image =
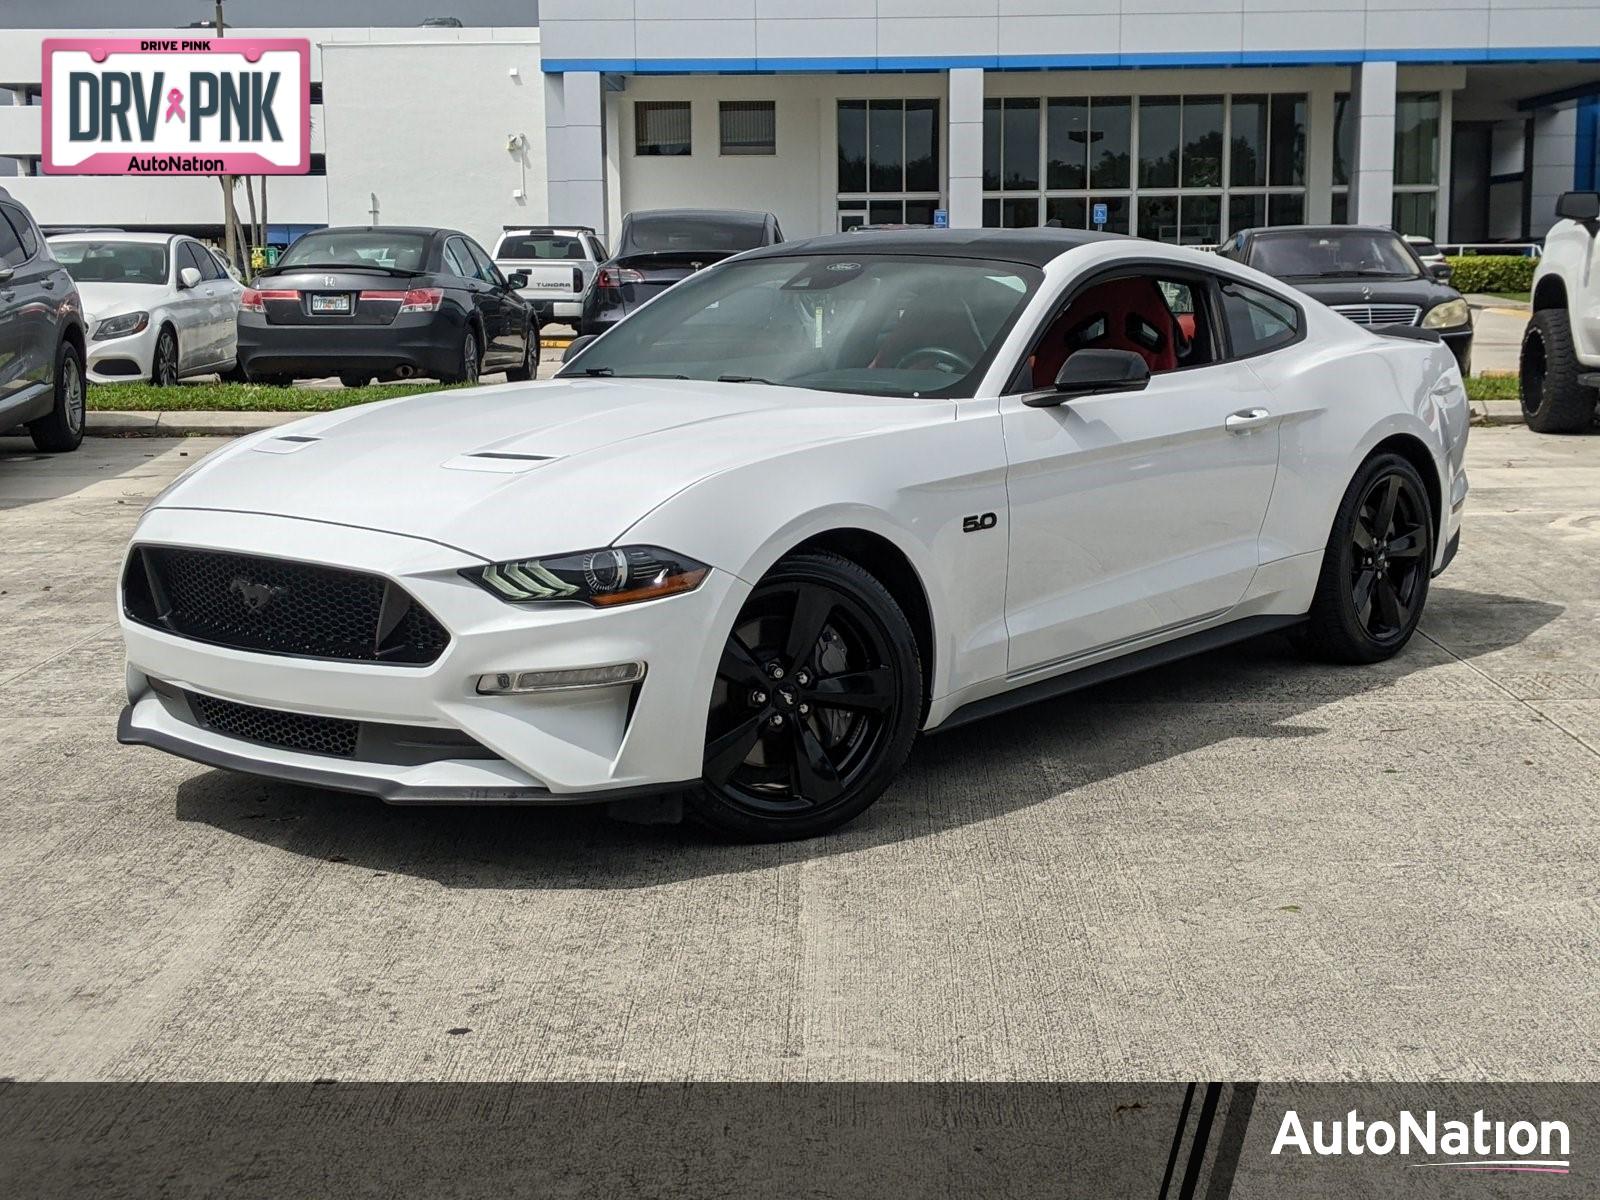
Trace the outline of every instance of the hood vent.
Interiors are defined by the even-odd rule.
[[[558,456],[495,450],[482,450],[465,453],[445,461],[442,465],[445,469],[504,474],[518,474],[555,460]]]
[[[257,452],[283,454],[293,453],[322,440],[319,436],[284,434],[264,440],[253,447]]]
[[[526,461],[530,462],[543,461],[549,461],[552,456],[506,452],[481,451],[469,454],[463,457],[494,460]]]

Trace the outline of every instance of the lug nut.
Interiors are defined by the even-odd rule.
[[[769,677],[775,680],[782,680],[785,676],[785,672],[783,667],[777,663],[769,664],[768,671]]]
[[[810,706],[806,703],[801,703],[798,707],[798,712],[802,715],[807,715],[810,711]]]
[[[759,706],[764,705],[768,699],[767,693],[759,690],[754,690],[750,696],[750,703],[755,706]]]
[[[781,728],[785,723],[783,715],[774,713],[769,719],[769,724],[773,729]]]
[[[810,673],[803,669],[796,673],[795,679],[798,684],[803,687],[809,685],[811,681]]]

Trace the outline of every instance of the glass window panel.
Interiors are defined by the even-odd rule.
[[[1223,104],[1220,96],[1185,97],[1182,106],[1182,141],[1181,177],[1183,187],[1220,187],[1222,183]]]
[[[1264,352],[1294,341],[1298,331],[1298,315],[1293,306],[1282,300],[1252,287],[1230,281],[1221,285],[1224,312],[1234,355],[1240,357]]]
[[[839,228],[841,232],[848,231],[866,223],[866,215],[863,210],[856,208],[841,208],[839,212]]]
[[[1267,111],[1267,97],[1263,95],[1235,95],[1231,103],[1231,151],[1230,182],[1233,187],[1258,187],[1266,184]]]
[[[938,134],[939,104],[936,99],[905,101],[905,136],[906,156],[904,189],[908,191],[938,192],[941,188],[939,166],[939,138]]]
[[[1005,198],[1002,202],[1002,223],[1005,228],[1024,228],[1037,227],[1039,223],[1039,206],[1037,198]]]
[[[1004,101],[1002,188],[1006,190],[1035,190],[1039,185],[1039,100],[1031,98],[1009,98]]]
[[[872,200],[868,206],[868,219],[871,224],[895,224],[902,223],[904,219],[904,206],[903,201],[895,200]]]
[[[1334,108],[1335,117],[1334,130],[1333,181],[1335,185],[1342,186],[1349,184],[1349,171],[1353,164],[1354,148],[1354,114],[1350,104],[1350,96],[1344,92],[1335,95]]]
[[[643,156],[671,156],[688,155],[691,151],[690,117],[691,107],[688,102],[641,102],[635,102],[635,126],[636,154]]]
[[[1088,211],[1087,202],[1082,197],[1055,197],[1046,200],[1046,221],[1059,221],[1064,228],[1082,229],[1086,227]]]
[[[1422,192],[1398,192],[1394,194],[1392,210],[1394,229],[1401,233],[1431,237],[1435,235],[1436,193],[1432,191]]]
[[[1176,243],[1178,235],[1178,199],[1174,196],[1155,197],[1141,196],[1138,202],[1138,236],[1150,239]]]
[[[1091,101],[1090,124],[1090,186],[1102,189],[1118,189],[1130,186],[1131,134],[1131,99],[1124,97],[1111,98],[1096,98]]]
[[[1304,223],[1304,193],[1274,194],[1268,198],[1268,224],[1273,225],[1300,224]]]
[[[983,146],[983,174],[982,185],[985,190],[1001,190],[1003,116],[1001,99],[986,99],[984,103]]]
[[[1104,231],[1126,234],[1130,232],[1130,199],[1126,196],[1090,196],[1091,216],[1092,206],[1097,203],[1104,203],[1107,207],[1108,218],[1104,227]]]
[[[719,103],[720,148],[722,155],[775,155],[775,101],[723,101]]]
[[[903,157],[904,117],[903,100],[888,101],[870,101],[868,107],[868,191],[904,191]]]
[[[983,214],[982,223],[985,228],[996,228],[1000,226],[1001,215],[1000,202],[999,198],[986,198],[983,202]]]
[[[1049,99],[1047,115],[1047,187],[1051,189],[1080,189],[1087,187],[1087,165],[1090,140],[1089,109],[1086,99]]]
[[[938,202],[934,200],[918,200],[910,199],[905,202],[904,209],[904,219],[908,224],[932,225],[935,211]]]
[[[1292,94],[1274,94],[1270,99],[1269,156],[1269,182],[1274,186],[1302,186],[1305,180],[1304,158],[1305,154],[1306,99],[1304,95]]]
[[[866,101],[839,101],[837,111],[838,180],[838,191],[846,193],[866,192]]]
[[[1181,99],[1177,97],[1146,97],[1141,99],[1139,107],[1140,166],[1139,173],[1139,186],[1143,188],[1174,187],[1179,184],[1178,163],[1181,123]]]
[[[1402,93],[1397,98],[1394,167],[1396,185],[1417,184],[1433,185],[1438,183],[1440,100],[1437,93]]]
[[[1185,195],[1181,202],[1180,244],[1191,245],[1215,245],[1221,241],[1221,195]]]
[[[1232,194],[1229,199],[1229,209],[1228,226],[1230,232],[1259,227],[1266,224],[1266,196],[1262,194]]]
[[[1331,198],[1331,221],[1335,224],[1348,224],[1348,193],[1344,191],[1336,191]]]

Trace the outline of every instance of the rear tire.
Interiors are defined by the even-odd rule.
[[[1537,432],[1565,434],[1585,432],[1593,424],[1598,396],[1596,392],[1578,383],[1581,369],[1575,353],[1568,314],[1563,309],[1544,309],[1534,312],[1525,332],[1520,355],[1520,397],[1524,417],[1529,428]]]
[[[922,716],[923,684],[916,639],[909,623],[885,586],[858,565],[831,553],[800,553],[785,558],[755,587],[727,637],[707,719],[705,777],[684,797],[689,815],[720,834],[740,840],[770,842],[812,837],[844,825],[876,801],[906,763]]]
[[[455,384],[474,384],[478,382],[480,367],[480,355],[477,335],[470,325],[464,333],[455,368],[449,372],[444,382]]]
[[[365,387],[371,379],[371,375],[359,375],[352,373],[343,373],[338,376],[343,387],[353,389]]]
[[[1297,642],[1309,657],[1338,663],[1372,663],[1392,657],[1407,644],[1419,621],[1426,600],[1433,558],[1435,520],[1423,480],[1411,462],[1396,454],[1381,454],[1365,462],[1350,484],[1337,510],[1307,622],[1297,633]]]
[[[28,424],[27,428],[37,449],[50,454],[76,450],[83,440],[86,417],[87,380],[84,372],[82,354],[72,342],[63,340],[57,351],[54,376],[54,406],[48,415]]]
[[[509,381],[527,381],[535,378],[540,359],[539,328],[536,323],[530,325],[526,332],[526,345],[522,365],[507,369],[506,374]]]

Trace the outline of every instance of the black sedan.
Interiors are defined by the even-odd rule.
[[[633,212],[624,216],[614,257],[601,265],[584,300],[579,326],[579,334],[600,334],[662,291],[704,267],[752,248],[780,243],[784,240],[775,216],[765,212],[678,209]]]
[[[1454,353],[1463,376],[1470,373],[1472,336],[1471,311],[1461,293],[1438,278],[1438,272],[1424,264],[1401,236],[1389,228],[1349,226],[1283,226],[1239,231],[1219,248],[1219,253],[1281,279],[1359,324],[1371,326],[1411,326],[1435,331]]]
[[[539,324],[531,304],[516,293],[528,280],[519,273],[506,277],[473,239],[455,230],[394,227],[356,227],[319,230],[297,239],[275,266],[257,275],[243,295],[238,320],[238,363],[250,381],[285,384],[298,377],[338,376],[346,386],[361,386],[375,377],[384,381],[422,375],[450,382],[474,382],[481,373],[504,370],[513,381],[533,378],[539,360]]]

